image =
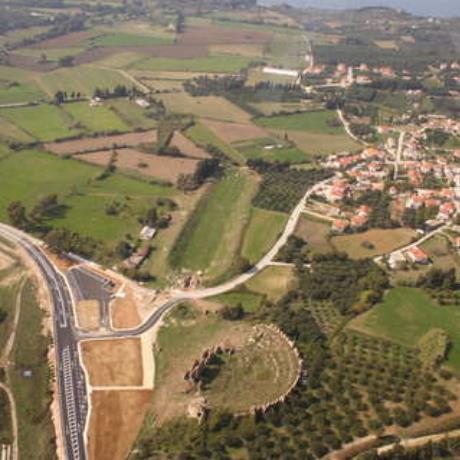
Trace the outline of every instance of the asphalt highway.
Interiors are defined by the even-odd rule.
[[[53,303],[54,313],[53,327],[54,341],[56,353],[56,376],[58,385],[61,419],[67,460],[86,460],[86,452],[84,435],[88,409],[86,389],[84,374],[81,365],[73,327],[74,323],[71,294],[65,279],[48,260],[47,256],[43,252],[31,239],[13,228],[0,224],[0,236],[21,245],[35,262],[40,269],[47,283]]]

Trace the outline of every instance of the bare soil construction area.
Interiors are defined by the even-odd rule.
[[[221,139],[228,143],[232,143],[259,138],[269,137],[271,135],[263,129],[251,123],[231,123],[207,119],[203,119],[202,122]]]
[[[102,391],[92,391],[91,397],[92,407],[89,428],[88,451],[90,460],[122,460],[126,459],[141,427],[149,406],[152,390]]]
[[[69,141],[48,143],[44,145],[45,149],[57,155],[69,155],[102,150],[107,149],[112,149],[114,146],[119,148],[126,147],[133,147],[145,143],[149,143],[156,142],[157,138],[156,130],[148,130],[150,131],[136,132],[120,135],[104,136],[74,140]]]
[[[120,169],[130,170],[146,176],[150,176],[159,179],[172,182],[176,182],[180,174],[193,174],[197,166],[198,160],[189,158],[162,156],[148,154],[129,148],[122,149],[117,149],[116,166]],[[112,155],[111,151],[105,150],[77,156],[78,159],[99,165],[107,165]]]
[[[141,321],[137,308],[136,303],[132,289],[128,287],[125,287],[123,297],[118,297],[114,299],[111,305],[111,318],[113,327],[119,329],[125,329],[134,328],[140,325]]]
[[[99,340],[82,341],[81,344],[82,355],[84,364],[89,374],[89,379],[92,386],[97,387],[124,386],[142,386],[143,382],[142,350],[140,339],[136,338],[131,339]]]

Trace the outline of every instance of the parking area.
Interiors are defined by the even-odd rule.
[[[108,328],[110,323],[109,318],[109,304],[112,298],[115,285],[111,280],[100,274],[81,266],[77,266],[68,271],[67,278],[72,289],[76,302],[87,301],[97,301],[100,309],[100,326],[104,328]]]

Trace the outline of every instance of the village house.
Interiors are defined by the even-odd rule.
[[[349,228],[350,224],[348,220],[339,219],[335,219],[337,220],[334,220],[331,227],[331,231],[334,233],[343,233]]]
[[[427,254],[421,249],[419,247],[415,246],[406,252],[406,256],[409,262],[417,264],[425,265],[429,263],[429,258]]]

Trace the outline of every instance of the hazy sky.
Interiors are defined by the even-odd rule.
[[[267,4],[288,3],[299,6],[307,6],[327,8],[357,8],[365,6],[384,6],[399,7],[418,15],[456,16],[460,16],[460,0],[261,0],[260,3]]]

